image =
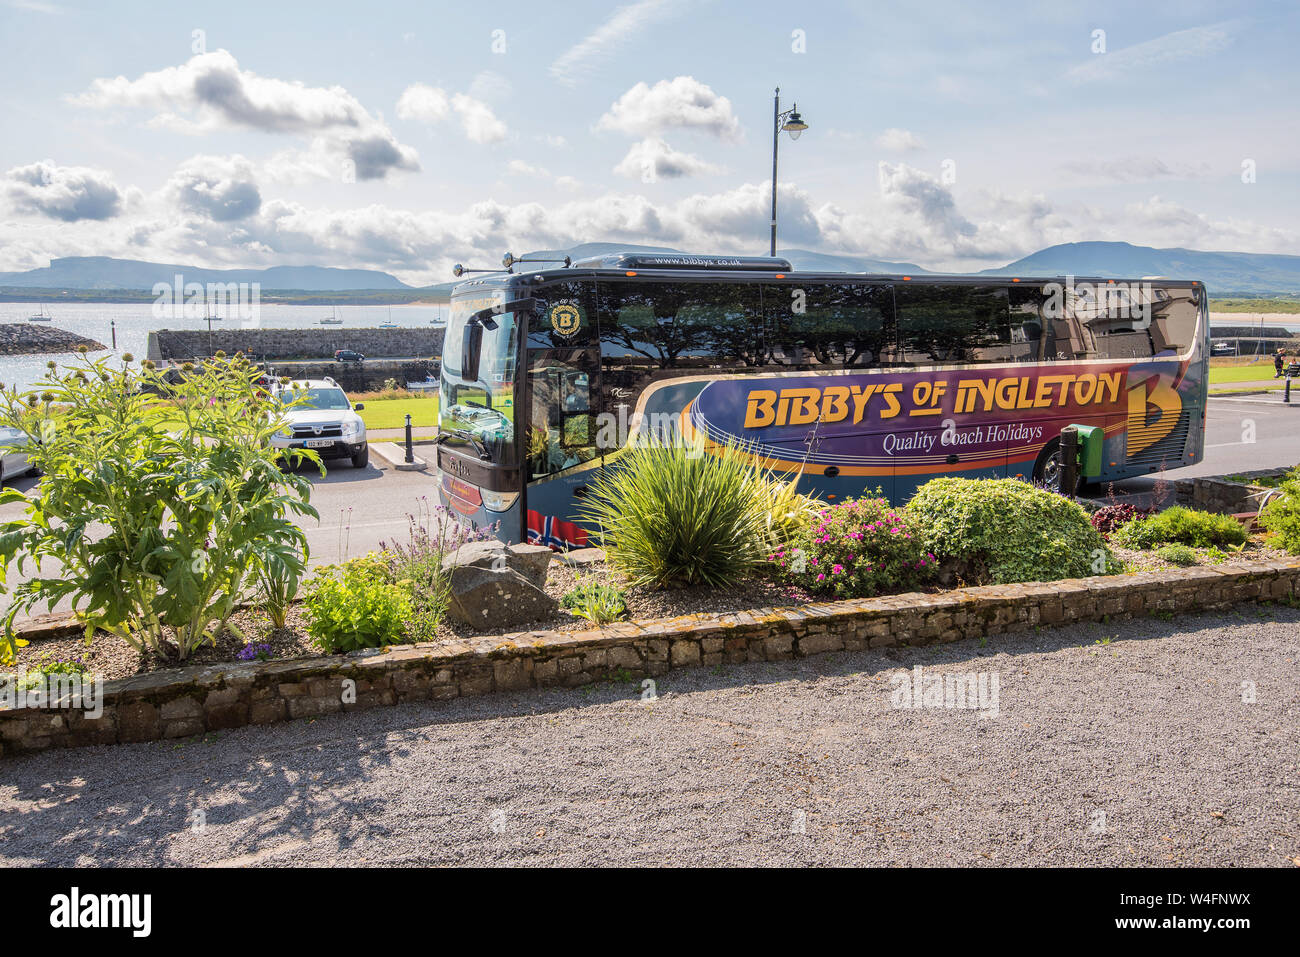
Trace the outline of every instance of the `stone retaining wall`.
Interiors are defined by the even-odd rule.
[[[1268,490],[1260,486],[1227,481],[1227,476],[1207,476],[1179,480],[1174,484],[1178,503],[1194,509],[1229,515],[1257,511]],[[1279,468],[1233,473],[1241,476],[1247,480],[1285,475],[1289,470],[1285,468]]]
[[[0,755],[50,748],[155,740],[411,701],[432,701],[549,686],[576,686],[616,676],[635,679],[661,675],[673,668],[788,659],[829,652],[953,641],[1078,622],[1223,608],[1244,601],[1285,599],[1295,594],[1300,577],[1300,560],[1242,563],[1037,584],[973,587],[933,595],[911,594],[719,615],[697,615],[642,624],[624,623],[585,632],[536,632],[442,644],[400,646],[339,656],[192,667],[106,682],[102,717],[91,720],[79,711],[50,708],[23,708],[0,712]]]

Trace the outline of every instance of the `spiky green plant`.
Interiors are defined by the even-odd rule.
[[[604,544],[610,564],[633,584],[660,587],[701,584],[720,588],[739,582],[763,564],[772,533],[772,491],[778,483],[741,448],[731,444],[705,453],[697,447],[652,438],[634,445],[592,482],[579,512],[579,520]]]
[[[599,626],[618,620],[627,614],[627,607],[623,591],[615,586],[592,579],[580,579],[575,587],[565,594],[561,600],[561,606]]]

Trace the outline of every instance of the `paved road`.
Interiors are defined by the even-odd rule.
[[[409,705],[213,735],[206,739],[46,753],[0,762],[0,859],[6,864],[400,864],[1103,865],[1289,865],[1300,858],[1300,610],[1242,607],[1237,614],[1088,626],[901,652],[823,655],[799,661],[679,671],[660,678],[658,700],[644,704],[632,684],[527,692],[432,705]],[[918,665],[932,674],[978,672],[998,676],[998,712],[893,708],[891,678]],[[1242,681],[1254,682],[1254,703],[1243,702]]]
[[[1198,464],[1165,473],[1169,480],[1206,475],[1214,475],[1300,464],[1300,392],[1295,405],[1286,406],[1277,398],[1211,398],[1208,405],[1204,459]],[[1159,476],[1149,475],[1114,483],[1118,493],[1134,494],[1148,491]]]

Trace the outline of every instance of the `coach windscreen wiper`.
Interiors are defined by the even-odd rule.
[[[487,449],[473,433],[463,429],[453,428],[451,429],[443,429],[435,439],[435,444],[441,444],[446,441],[447,437],[453,436],[467,440],[475,449],[480,460],[491,463],[492,457]]]

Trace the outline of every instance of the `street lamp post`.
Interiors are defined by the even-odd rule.
[[[777,208],[777,177],[779,133],[784,130],[790,134],[792,140],[797,139],[808,126],[802,119],[797,109],[797,103],[789,110],[781,112],[778,87],[775,91],[774,102],[773,146],[772,167],[772,203],[770,256],[776,256]]]

